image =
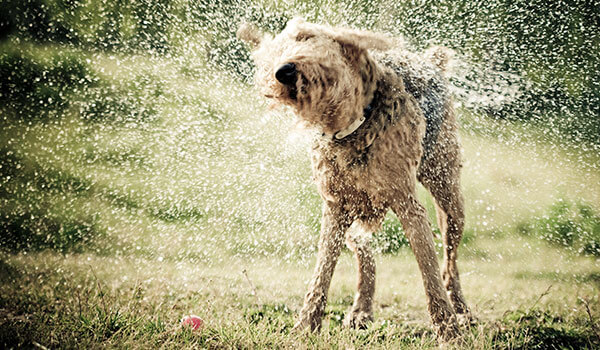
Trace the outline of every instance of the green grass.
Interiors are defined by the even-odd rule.
[[[160,261],[156,259],[103,257],[92,254],[73,254],[61,256],[51,252],[2,256],[1,281],[2,324],[0,336],[5,346],[30,347],[34,342],[49,347],[162,347],[169,348],[192,347],[260,348],[267,347],[319,347],[437,348],[435,337],[428,323],[423,290],[415,261],[409,251],[401,250],[397,256],[377,256],[378,284],[375,307],[376,321],[365,331],[344,330],[340,324],[344,314],[351,304],[355,275],[353,260],[349,254],[343,255],[334,278],[322,331],[317,335],[290,335],[290,330],[300,306],[311,270],[306,264],[269,257],[248,260],[231,258],[221,263],[204,264],[190,261]],[[458,348],[592,348],[600,344],[592,329],[598,323],[599,313],[597,262],[565,254],[536,240],[502,240],[486,241],[463,250],[461,262],[464,290],[478,321],[474,327],[464,330],[464,338]],[[206,327],[202,332],[192,332],[179,327],[179,319],[190,312],[205,319]],[[489,252],[487,257],[479,257],[478,250]]]
[[[376,238],[378,275],[375,310],[376,321],[365,331],[343,330],[341,320],[352,302],[355,280],[354,259],[345,250],[335,274],[322,332],[310,335],[291,335],[290,330],[301,304],[314,263],[321,202],[311,182],[307,143],[287,110],[269,111],[255,90],[233,76],[205,66],[200,56],[182,60],[140,56],[78,52],[70,48],[70,55],[85,63],[97,79],[80,91],[72,91],[57,120],[22,121],[12,109],[2,109],[0,136],[0,213],[2,232],[0,255],[0,345],[5,348],[55,347],[64,348],[201,348],[437,348],[426,311],[425,298],[417,267],[394,215],[390,215]],[[600,345],[597,333],[600,322],[600,266],[597,257],[579,253],[584,244],[559,245],[548,243],[565,221],[578,238],[595,231],[600,201],[600,175],[594,165],[598,157],[577,147],[558,145],[530,126],[489,121],[461,110],[464,157],[463,185],[467,210],[467,225],[459,259],[465,295],[479,321],[474,327],[464,330],[464,339],[451,348],[593,348]],[[207,321],[202,333],[180,328],[179,319],[192,312]],[[419,194],[435,223],[432,200],[421,187]],[[29,46],[49,57],[61,48]],[[562,211],[553,207],[562,202],[581,204]]]

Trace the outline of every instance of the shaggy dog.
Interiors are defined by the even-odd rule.
[[[375,264],[367,235],[378,230],[387,211],[392,209],[401,222],[418,263],[426,293],[429,314],[439,337],[448,340],[458,335],[457,316],[468,317],[469,311],[462,294],[456,262],[458,248],[464,225],[464,208],[459,182],[461,163],[455,116],[443,72],[448,60],[448,51],[442,48],[434,48],[421,55],[411,54],[387,37],[370,32],[324,26],[305,22],[298,18],[290,21],[284,31],[273,38],[261,35],[251,25],[241,25],[237,36],[254,46],[253,57],[257,67],[256,82],[266,97],[279,104],[290,106],[302,122],[320,132],[312,147],[312,166],[314,178],[324,203],[317,263],[295,330],[319,329],[325,308],[330,281],[344,241],[355,253],[358,264],[358,290],[352,307],[343,323],[349,327],[364,327],[373,317],[373,299],[375,288]],[[416,184],[418,179],[435,199],[438,223],[444,243],[444,261],[441,276],[434,246],[433,235],[424,207],[417,201]]]

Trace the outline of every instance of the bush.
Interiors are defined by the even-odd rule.
[[[437,1],[411,2],[399,2],[393,5],[392,10],[396,18],[403,18],[403,24],[396,29],[418,46],[428,46],[432,43],[448,45],[470,60],[466,73],[459,75],[460,82],[453,81],[460,88],[466,88],[468,94],[479,95],[473,107],[482,111],[495,118],[525,120],[541,120],[540,124],[550,131],[558,131],[578,142],[584,141],[599,144],[600,122],[597,117],[600,113],[600,54],[600,35],[597,29],[600,13],[586,1],[554,2],[539,0],[517,0],[511,2],[493,0],[485,2],[467,1],[441,2]]]
[[[396,254],[402,247],[409,246],[409,242],[398,219],[393,216],[388,216],[384,222],[380,231],[373,235],[373,246],[375,250],[385,254]]]
[[[248,1],[233,1],[229,0],[209,1],[203,0],[190,5],[189,10],[190,15],[188,27],[205,35],[207,40],[203,48],[206,53],[206,58],[209,64],[219,67],[228,72],[233,73],[241,77],[243,81],[250,82],[254,74],[254,64],[250,57],[250,53],[248,49],[235,35],[242,20],[255,24],[262,30],[266,32],[277,33],[281,31],[292,17],[291,13],[277,9],[253,5]]]
[[[150,0],[126,1],[78,0],[74,1],[56,0],[8,0],[0,3],[0,39],[12,35],[41,42],[56,42],[73,44],[78,46],[103,50],[139,50],[163,53],[169,50],[170,29],[173,23],[174,1],[169,0],[157,1]]]
[[[589,255],[600,256],[600,216],[590,205],[583,203],[578,203],[574,205],[566,201],[562,200],[551,206],[549,214],[530,223],[523,223],[519,225],[517,229],[519,233],[529,235],[533,234],[538,236],[542,239],[556,245],[573,248],[580,254]]]
[[[409,241],[399,221],[395,216],[389,215],[383,223],[381,230],[373,235],[373,248],[379,252],[386,254],[394,254],[404,247],[409,247],[410,245]],[[471,242],[475,239],[475,233],[470,229],[465,229],[461,241],[462,244],[467,244]],[[432,226],[437,237],[440,233],[435,223]]]
[[[45,0],[5,0],[0,3],[0,40],[12,33],[17,33],[21,36],[25,36],[35,40],[49,40],[62,42],[75,40],[74,35],[60,18],[64,17],[52,12],[53,8]]]
[[[89,121],[142,122],[153,120],[158,113],[155,101],[165,93],[160,79],[151,74],[141,75],[129,81],[121,82],[101,80],[84,60],[82,56],[75,53],[57,53],[40,50],[30,52],[26,50],[4,49],[0,54],[0,108],[6,117],[29,122],[34,121],[45,121],[63,116],[68,108],[73,107],[78,110],[82,118]]]

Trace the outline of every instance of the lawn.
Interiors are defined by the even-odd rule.
[[[316,334],[290,335],[314,265],[321,202],[311,181],[305,133],[296,129],[290,111],[269,109],[256,90],[236,76],[198,60],[180,60],[154,56],[105,54],[25,43],[22,50],[34,57],[74,57],[90,70],[78,73],[87,79],[80,88],[64,85],[65,106],[48,106],[47,98],[40,109],[57,111],[31,120],[20,118],[18,106],[4,109],[0,135],[2,156],[0,189],[4,234],[0,256],[0,344],[5,348],[434,348],[438,346],[426,312],[424,292],[413,254],[404,244],[389,247],[400,227],[391,214],[377,240],[377,286],[374,323],[365,330],[345,330],[340,323],[352,300],[356,275],[353,257],[344,250],[332,283],[322,331]],[[460,108],[461,137],[464,150],[463,186],[467,208],[467,227],[459,258],[464,293],[478,321],[450,348],[573,348],[600,347],[600,206],[599,156],[577,145],[563,145],[530,125],[494,121]],[[205,328],[197,333],[181,327],[178,320],[191,313],[204,318]],[[421,188],[421,199],[433,216],[433,202]]]

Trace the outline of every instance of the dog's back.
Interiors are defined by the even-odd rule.
[[[432,55],[431,62],[416,62],[412,59],[407,57],[398,57],[391,55],[378,58],[381,63],[391,69],[402,78],[406,89],[416,100],[426,120],[426,133],[423,141],[423,151],[422,162],[428,157],[437,143],[442,124],[446,115],[446,108],[451,108],[450,101],[450,94],[447,85],[447,81],[443,75],[447,62],[447,56],[439,57]],[[434,51],[437,53],[442,51]]]

